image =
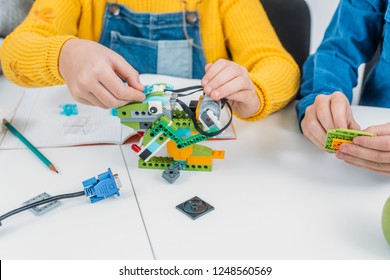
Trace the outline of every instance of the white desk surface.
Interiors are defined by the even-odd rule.
[[[92,204],[82,197],[62,201],[62,206],[38,218],[29,213],[18,214],[3,221],[3,225],[0,229],[0,259],[149,259],[154,257],[158,259],[390,259],[390,248],[384,240],[381,229],[381,211],[386,200],[390,195],[390,177],[355,168],[339,160],[333,155],[319,150],[301,135],[297,125],[294,104],[260,122],[248,123],[234,119],[238,140],[210,141],[203,143],[213,148],[225,150],[225,160],[214,160],[212,172],[198,172],[182,171],[176,182],[170,184],[161,178],[162,170],[137,169],[137,158],[128,145],[118,146],[88,146],[42,150],[56,165],[62,174],[53,174],[27,150],[0,150],[1,182],[0,211],[2,215],[20,203],[44,191],[52,195],[77,191],[83,180],[106,171],[109,166],[120,177],[124,186],[120,197]],[[215,210],[193,221],[177,210],[175,206],[196,195],[214,206]],[[390,119],[390,110],[353,106],[356,118],[364,126],[382,123]],[[0,88],[4,89],[4,84],[0,77]]]
[[[60,206],[41,216],[36,216],[28,211],[17,214],[4,220],[0,229],[0,259],[154,259],[153,255],[134,193],[126,168],[120,146],[110,145],[76,147],[48,149],[41,149],[44,155],[51,160],[61,174],[57,174],[51,171],[30,151],[26,149],[16,150],[0,150],[0,176],[1,180],[0,189],[0,215],[21,206],[23,202],[46,191],[52,196],[65,193],[77,192],[83,190],[82,181],[106,172],[109,167],[113,173],[117,173],[122,183],[121,196],[91,204],[86,196],[62,200]],[[0,118],[7,117],[18,104],[25,90],[7,81],[4,76],[0,76]],[[1,140],[4,134],[5,129],[0,135]]]
[[[118,174],[122,184],[120,195],[91,204],[86,196],[61,200],[61,205],[39,217],[28,211],[22,212],[3,220],[0,230],[0,259],[153,259],[153,256],[131,183],[124,164],[120,146],[111,145],[64,148],[40,149],[51,160],[59,170],[60,174],[50,171],[30,150],[0,150],[1,181],[0,212],[3,214],[20,206],[24,202],[37,195],[46,192],[52,196],[60,194],[83,191],[82,181],[107,171],[110,167],[112,172]]]
[[[161,259],[390,259],[390,248],[384,240],[381,229],[381,211],[386,200],[390,195],[390,178],[353,167],[339,160],[333,155],[319,150],[301,135],[297,125],[294,104],[285,109],[257,123],[250,123],[234,120],[238,139],[231,141],[208,141],[207,145],[216,149],[225,149],[225,160],[214,160],[212,173],[183,171],[173,186],[161,178],[161,170],[136,169],[137,159],[129,147],[123,149],[128,167],[156,258]],[[175,206],[194,196],[198,196],[215,207],[214,211],[210,212],[194,221],[177,210]],[[359,107],[353,107],[358,120],[369,118],[378,111],[378,119],[390,119],[390,110]]]

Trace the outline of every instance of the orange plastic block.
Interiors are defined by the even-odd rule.
[[[214,159],[210,156],[192,156],[187,159],[187,164],[190,165],[212,165],[212,159]]]
[[[224,159],[225,151],[223,150],[213,150],[212,155],[213,158],[216,159]]]
[[[188,157],[192,154],[193,150],[193,146],[188,146],[184,148],[179,149],[177,148],[177,144],[173,141],[169,141],[167,144],[167,151],[170,156],[174,158],[174,160],[186,161]]]
[[[195,111],[196,118],[198,121],[199,117],[199,110],[202,99],[202,95],[200,95],[198,99],[198,103]]]
[[[349,140],[340,139],[334,138],[332,141],[331,148],[338,150],[341,144],[344,143],[353,143],[353,141]]]
[[[221,150],[213,150],[211,156],[192,156],[188,158],[187,163],[187,164],[192,165],[211,165],[213,159],[224,159],[224,157],[225,151]]]

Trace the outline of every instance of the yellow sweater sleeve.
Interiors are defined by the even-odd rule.
[[[56,0],[52,1],[39,1],[35,2],[29,14],[21,25],[16,28],[3,42],[1,62],[4,73],[8,79],[20,85],[28,87],[47,86],[55,85],[64,83],[63,79],[59,72],[58,63],[59,53],[62,46],[69,39],[74,38],[77,33],[77,24],[80,13],[80,6],[79,1],[75,0],[60,1]]]
[[[266,14],[259,1],[254,1],[226,0],[221,2],[221,14],[223,18],[225,32],[227,39],[226,43],[232,57],[233,61],[247,68],[251,79],[255,86],[261,102],[261,107],[258,112],[245,120],[252,121],[260,119],[286,106],[295,96],[299,88],[300,76],[299,68],[291,56],[285,50],[282,46]]]

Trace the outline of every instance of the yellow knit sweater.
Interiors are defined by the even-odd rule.
[[[282,47],[261,5],[259,0],[203,0],[198,5],[201,23],[201,35],[207,62],[213,62],[220,58],[229,59],[229,54],[233,61],[247,68],[261,101],[261,108],[252,116],[245,120],[256,120],[264,117],[284,107],[293,98],[299,87],[299,69],[293,59]],[[64,80],[59,72],[58,61],[62,45],[68,40],[75,37],[98,41],[101,31],[106,0],[36,0],[29,14],[22,24],[5,39],[1,53],[1,60],[4,73],[12,81],[20,85],[30,87],[49,86],[63,84]],[[133,11],[161,13],[183,11],[183,0],[119,0],[114,2],[126,5]],[[187,0],[189,10],[195,9],[197,0]]]

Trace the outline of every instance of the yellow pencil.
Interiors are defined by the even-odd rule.
[[[13,134],[27,146],[41,161],[53,171],[58,173],[57,169],[55,167],[42,153],[38,151],[36,147],[35,147],[19,132],[10,124],[7,120],[3,119],[3,125],[9,129]]]

